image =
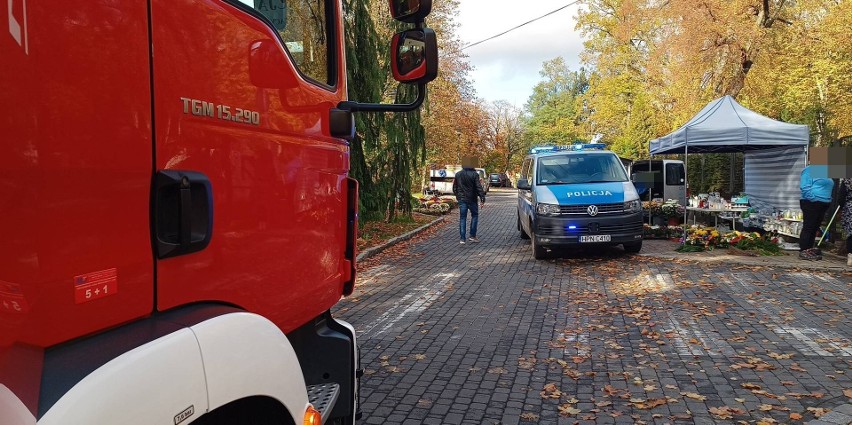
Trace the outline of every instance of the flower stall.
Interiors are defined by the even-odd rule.
[[[414,207],[412,211],[424,214],[435,215],[442,215],[447,213],[457,205],[457,202],[453,196],[436,196],[431,196],[418,198],[419,206]]]
[[[770,234],[761,234],[757,232],[748,232],[734,231],[723,233],[713,227],[707,227],[699,225],[693,225],[688,228],[682,245],[677,248],[677,252],[695,252],[708,251],[718,248],[727,248],[731,250],[757,255],[769,256],[780,255],[781,251],[778,238]]]
[[[670,199],[665,201],[658,200],[646,201],[642,203],[646,215],[652,217],[652,222],[655,221],[654,218],[658,218],[656,225],[663,225],[664,222],[670,226],[676,226],[680,224],[685,210],[684,206],[681,205],[675,200]]]

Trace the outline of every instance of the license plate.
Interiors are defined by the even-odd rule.
[[[590,242],[611,242],[611,235],[587,235],[579,237],[579,242],[583,243]]]

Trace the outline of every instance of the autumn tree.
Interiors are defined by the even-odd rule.
[[[852,2],[846,1],[798,0],[790,9],[790,15],[796,19],[788,25],[783,34],[773,38],[766,48],[767,55],[753,67],[750,78],[753,83],[747,84],[741,93],[741,97],[752,108],[761,113],[788,121],[806,123],[810,126],[815,146],[829,146],[835,144],[852,146],[852,90],[852,47],[848,41],[848,29],[852,22]]]
[[[480,100],[476,98],[469,74],[471,67],[467,56],[462,49],[463,45],[456,35],[457,23],[455,19],[458,4],[458,0],[449,0],[433,3],[433,16],[430,15],[429,25],[435,28],[439,35],[440,60],[438,77],[429,86],[428,104],[424,108],[424,125],[426,132],[426,142],[427,162],[436,166],[459,163],[461,157],[473,155],[482,156],[485,152],[483,143],[484,134],[482,125],[486,116],[485,109]]]
[[[582,59],[591,69],[589,88],[582,97],[588,122],[589,131],[600,135],[613,151],[624,157],[637,158],[646,156],[648,151],[648,141],[658,133],[657,110],[655,106],[654,92],[648,89],[647,73],[651,46],[657,36],[657,22],[646,0],[589,0],[587,8],[579,13],[577,26],[586,37]]]
[[[502,100],[489,104],[486,109],[487,115],[482,126],[484,130],[483,137],[487,160],[484,165],[488,170],[503,172],[513,169],[529,146],[527,140],[524,136],[524,122],[523,111],[506,101]]]
[[[389,115],[373,112],[360,112],[356,114],[356,135],[351,142],[351,173],[360,183],[360,207],[362,218],[394,220],[399,208],[404,215],[411,212],[410,198],[412,183],[412,169],[418,169],[425,159],[425,132],[421,124],[420,110]],[[391,19],[384,0],[349,0],[343,3],[347,22],[346,42],[349,97],[363,102],[406,103],[412,101],[416,95],[416,88],[396,83],[390,75],[388,63],[389,54],[388,43],[393,33],[402,29],[403,25]]]
[[[526,137],[529,144],[569,144],[584,136],[582,129],[580,128],[582,105],[579,101],[581,95],[587,91],[589,82],[586,70],[571,71],[562,57],[558,57],[542,64],[542,68],[539,72],[542,80],[534,86],[533,91],[525,106],[528,116]]]

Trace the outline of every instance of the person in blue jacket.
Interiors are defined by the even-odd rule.
[[[834,181],[828,177],[827,165],[809,165],[802,170],[800,183],[801,193],[800,205],[803,215],[802,228],[799,241],[800,249],[799,257],[808,260],[821,260],[820,250],[813,248],[817,231],[831,203]]]

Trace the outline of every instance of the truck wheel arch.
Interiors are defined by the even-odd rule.
[[[300,422],[308,403],[304,379],[297,357],[286,336],[273,323],[256,314],[237,311],[212,317],[157,338],[115,357],[87,375],[57,399],[39,419],[39,424],[102,423],[144,424],[157,423],[190,423],[203,418],[210,412],[210,418],[198,423],[215,423],[210,420],[232,409],[226,407],[248,403],[257,406],[280,405],[291,422]],[[178,422],[179,414],[187,417]]]

